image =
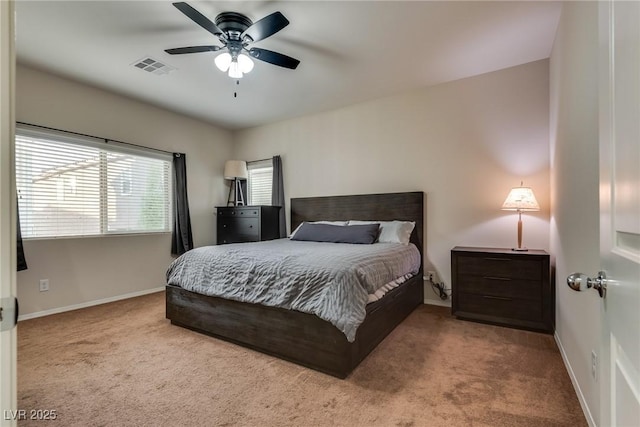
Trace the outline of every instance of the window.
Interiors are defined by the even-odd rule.
[[[44,238],[156,232],[169,232],[171,225],[171,155],[103,140],[61,132],[20,125],[16,128],[16,181],[18,192],[22,237],[27,238]]]
[[[272,205],[272,190],[273,170],[272,159],[251,162],[248,162],[247,166],[248,172],[248,203],[251,205]]]

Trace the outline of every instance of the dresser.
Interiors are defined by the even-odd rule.
[[[532,250],[520,252],[509,249],[470,247],[455,247],[451,252],[452,278],[452,314],[458,318],[548,333],[553,333],[555,317],[555,291],[550,279],[550,255],[543,250]]]
[[[279,238],[279,221],[278,214],[281,207],[275,206],[236,206],[232,207],[216,207],[217,215],[217,244],[222,244],[248,242],[254,242]]]

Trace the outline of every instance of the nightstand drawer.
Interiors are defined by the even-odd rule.
[[[229,217],[233,218],[238,217],[244,218],[245,217],[252,217],[259,218],[260,208],[228,208],[222,209],[218,208],[218,217]]]
[[[508,319],[514,319],[535,322],[540,322],[543,320],[542,305],[533,303],[529,300],[485,295],[463,294],[458,303],[458,316],[463,317],[467,313],[489,316],[497,320],[497,318]]]
[[[488,254],[485,256],[458,256],[458,265],[459,269],[467,274],[472,275],[519,279],[540,280],[542,273],[542,267],[540,262],[536,260],[520,259],[499,255],[501,254]]]
[[[531,300],[540,301],[542,297],[542,290],[539,281],[488,276],[478,276],[466,274],[459,274],[457,285],[457,289],[461,292],[469,294],[484,295],[489,295],[501,297],[530,299]]]

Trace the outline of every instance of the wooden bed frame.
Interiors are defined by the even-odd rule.
[[[343,333],[330,323],[310,314],[290,310],[234,301],[194,293],[172,285],[166,285],[166,317],[174,324],[242,345],[343,379],[403,320],[423,301],[422,266],[421,271],[402,285],[387,293],[384,298],[368,305],[366,318],[358,329],[355,342],[349,343]],[[365,220],[404,220],[417,222],[411,240],[422,252],[424,194],[420,192],[302,198],[291,199],[291,224],[292,230],[303,221],[360,219]]]

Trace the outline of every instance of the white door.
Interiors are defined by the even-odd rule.
[[[600,49],[600,150],[601,264],[608,277],[606,296],[603,300],[603,328],[601,366],[601,395],[602,412],[601,426],[640,426],[640,2],[632,1],[603,2],[599,5]]]
[[[13,159],[14,145],[13,141],[14,117],[14,83],[15,63],[14,50],[13,3],[9,1],[0,1],[0,296],[3,307],[3,318],[12,317],[13,313],[7,312],[14,307],[6,307],[11,296],[15,295],[16,263],[15,215],[16,211],[16,198]],[[16,353],[17,343],[16,328],[0,332],[0,426],[16,425],[17,394],[16,389]]]

